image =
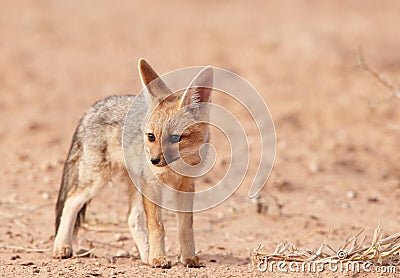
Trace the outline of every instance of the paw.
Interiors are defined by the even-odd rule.
[[[197,268],[204,267],[205,266],[203,262],[202,262],[198,256],[194,256],[194,257],[187,259],[183,259],[182,257],[181,262],[187,267],[193,268]]]
[[[66,245],[59,248],[55,248],[54,250],[53,257],[56,259],[64,259],[72,257],[72,247],[68,245]]]
[[[151,265],[152,267],[159,268],[167,269],[171,268],[171,261],[169,261],[166,257],[162,256],[161,257],[155,258],[152,260]]]

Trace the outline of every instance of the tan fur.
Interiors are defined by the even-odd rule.
[[[142,172],[140,183],[147,197],[141,195],[135,190],[131,190],[130,199],[131,212],[128,221],[129,227],[139,251],[142,261],[154,267],[168,268],[172,265],[165,255],[165,234],[160,207],[148,199],[157,200],[161,198],[160,193],[154,190],[152,185],[161,182],[179,191],[194,192],[194,179],[178,174],[170,168],[170,164],[180,158],[189,165],[196,165],[200,163],[199,148],[209,140],[208,124],[195,122],[207,120],[208,112],[200,108],[184,109],[191,104],[210,101],[210,96],[212,81],[212,68],[206,68],[192,81],[191,85],[205,87],[192,89],[170,95],[170,91],[146,61],[140,59],[139,67],[142,83],[148,89],[144,98],[132,96],[110,97],[97,103],[90,107],[76,129],[69,154],[65,163],[63,176],[56,207],[56,235],[54,245],[54,258],[67,258],[72,256],[72,240],[74,229],[78,227],[83,217],[87,204],[111,177],[112,172],[121,171],[130,184],[123,161],[122,134],[126,114],[134,100],[142,103],[143,110],[135,111],[138,120],[131,124],[133,156],[138,166],[150,162],[152,174],[137,168],[138,173]],[[181,262],[187,266],[198,267],[201,263],[195,252],[192,212],[178,212],[177,217]],[[175,200],[179,207],[192,207],[193,199],[188,198],[184,200]],[[180,142],[171,142],[169,138],[174,134],[182,134]],[[153,111],[146,126],[140,127],[146,114]],[[154,140],[150,141],[149,134],[154,135]],[[137,130],[144,130],[144,134],[140,134]]]

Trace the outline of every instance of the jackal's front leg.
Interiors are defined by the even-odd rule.
[[[195,255],[195,245],[193,225],[193,213],[192,211],[193,207],[194,189],[194,185],[190,183],[183,188],[184,192],[191,193],[193,194],[182,194],[178,193],[176,200],[177,204],[177,208],[182,210],[177,212],[177,216],[178,236],[180,247],[180,259],[183,264],[188,267],[200,267],[204,266],[199,257]]]
[[[203,266],[203,265],[199,258],[195,254],[195,246],[193,226],[193,212],[177,212],[178,231],[178,235],[180,247],[181,261],[185,266],[190,267],[199,267]]]
[[[144,209],[146,214],[149,242],[149,263],[152,267],[169,268],[171,267],[171,262],[166,258],[165,253],[165,234],[164,227],[162,222],[161,209],[160,207],[149,200],[143,195],[143,201]]]

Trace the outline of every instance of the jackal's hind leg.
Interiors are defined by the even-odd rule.
[[[144,210],[142,198],[141,193],[137,192],[135,188],[133,188],[134,192],[132,193],[133,195],[131,199],[131,207],[130,214],[128,220],[128,225],[134,241],[139,252],[141,259],[143,263],[148,263],[149,255],[149,248],[147,232],[146,224],[147,224]]]
[[[54,250],[53,252],[54,258],[58,258],[63,259],[68,258],[72,256],[72,243],[75,225],[77,218],[78,213],[85,204],[90,200],[90,196],[84,192],[82,192],[68,197],[66,201],[63,209],[59,227],[55,238],[54,245]]]
[[[87,204],[98,192],[108,180],[107,178],[107,171],[103,172],[92,172],[89,174],[84,171],[80,171],[80,179],[77,186],[68,192],[62,212],[54,243],[53,254],[54,258],[60,258],[62,259],[71,257],[73,253],[72,244],[75,226],[77,221],[82,221],[82,219],[77,219],[78,214],[85,204]]]

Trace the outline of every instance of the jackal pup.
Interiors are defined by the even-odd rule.
[[[113,171],[120,170],[127,176],[123,155],[122,134],[124,129],[130,133],[128,144],[132,146],[129,158],[135,166],[134,171],[140,175],[140,186],[147,189],[157,198],[161,193],[153,189],[162,182],[175,189],[186,192],[194,192],[194,178],[181,175],[169,167],[179,159],[192,166],[200,162],[199,148],[209,140],[208,110],[201,108],[201,103],[209,103],[211,99],[211,88],[213,84],[213,71],[211,67],[205,67],[192,81],[186,90],[173,94],[157,74],[145,60],[140,59],[138,65],[141,81],[145,89],[142,95],[112,96],[98,102],[89,108],[81,120],[73,136],[72,144],[64,168],[56,208],[54,258],[68,258],[72,256],[72,240],[84,216],[87,204],[110,179]],[[165,236],[160,207],[138,192],[131,183],[132,192],[128,224],[142,261],[154,267],[168,268],[172,265],[165,255]],[[185,265],[191,267],[201,266],[201,262],[195,254],[195,246],[193,230],[193,213],[186,210],[188,212],[177,212],[178,232],[181,262]],[[133,112],[134,120],[124,125],[126,116],[133,102],[139,104]],[[170,121],[172,116],[190,106],[180,117],[178,121]],[[179,149],[178,154],[172,149]]]

